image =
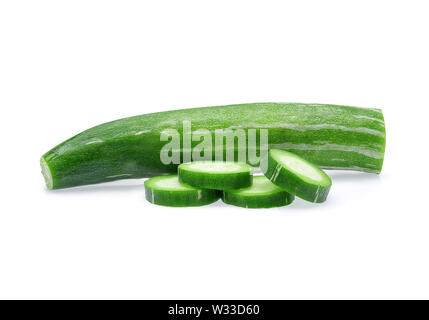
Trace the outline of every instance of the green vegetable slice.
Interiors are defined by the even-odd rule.
[[[285,206],[291,203],[294,199],[294,195],[291,194],[273,184],[264,176],[254,176],[252,186],[246,188],[234,190],[227,190],[223,192],[222,201],[228,204],[241,207],[250,208],[268,208]]]
[[[195,206],[203,206],[217,201],[220,197],[220,192],[216,190],[203,189],[199,189],[180,183],[177,175],[165,175],[151,178],[145,181],[145,195],[147,200],[153,204],[176,207]]]
[[[311,202],[324,202],[328,195],[332,182],[328,175],[315,165],[293,153],[282,150],[273,149],[269,151],[268,162],[268,168],[265,174],[268,179],[277,186],[298,197]]]
[[[198,161],[196,162],[190,162],[179,165],[178,169],[179,181],[195,187],[202,188],[222,190],[243,188],[246,187],[251,186],[253,177],[251,173],[252,169],[249,165],[242,163],[218,161]]]

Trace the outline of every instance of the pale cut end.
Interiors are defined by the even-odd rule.
[[[46,185],[48,189],[53,189],[53,181],[51,173],[48,165],[43,157],[40,159],[40,163],[43,176],[45,180]]]

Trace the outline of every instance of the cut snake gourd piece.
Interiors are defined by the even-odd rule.
[[[223,192],[222,199],[223,202],[235,206],[247,208],[268,208],[285,206],[294,201],[294,195],[291,194],[273,184],[264,176],[253,176],[253,183],[251,187],[233,190],[227,190]]]
[[[165,175],[151,178],[145,181],[145,196],[148,201],[154,204],[166,206],[178,207],[195,206],[201,206],[213,203],[219,199],[221,194],[218,190],[202,189],[196,188],[180,183],[177,175]]]
[[[298,197],[311,202],[324,202],[328,195],[332,182],[328,175],[315,165],[295,154],[282,150],[273,149],[269,151],[268,160],[268,168],[265,175],[271,182],[290,193],[295,195]]]
[[[217,161],[199,161],[195,162],[190,162],[179,165],[178,169],[179,181],[195,187],[220,190],[237,189],[251,186],[253,177],[252,174],[252,167],[244,163]]]

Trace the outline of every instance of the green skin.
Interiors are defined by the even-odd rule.
[[[268,162],[268,169],[265,175],[272,183],[286,191],[306,201],[319,203],[324,202],[327,198],[332,182],[328,175],[318,168],[301,157],[301,160],[316,168],[320,173],[324,177],[322,181],[315,182],[315,181],[307,177],[292,171],[276,159],[276,153],[290,153],[286,151],[273,149],[269,151]]]
[[[179,181],[183,183],[188,184],[194,187],[200,188],[221,190],[236,189],[248,187],[252,185],[253,176],[251,175],[252,168],[246,164],[242,164],[239,171],[231,172],[204,172],[193,170],[188,167],[190,163],[186,163],[179,165],[178,170]]]
[[[216,202],[221,196],[220,192],[216,190],[203,189],[199,189],[188,186],[187,185],[185,190],[174,190],[157,187],[153,183],[154,181],[174,176],[171,175],[155,177],[145,181],[145,194],[146,200],[154,204],[166,206],[177,207],[204,206]]]
[[[163,130],[173,128],[182,134],[182,120],[192,120],[192,130],[203,128],[210,130],[229,128],[267,128],[269,133],[269,147],[291,151],[322,167],[380,173],[383,162],[385,145],[384,122],[382,112],[377,109],[368,109],[344,106],[291,103],[286,104],[270,103],[245,104],[177,110],[141,115],[105,123],[87,130],[65,141],[43,155],[41,159],[42,171],[49,189],[64,188],[130,178],[141,178],[176,172],[178,164],[164,165],[160,159],[160,150],[168,142],[160,141],[160,135]],[[193,147],[201,142],[195,141]]]
[[[255,184],[257,180],[267,180],[266,182],[272,185],[266,191],[262,192],[254,193],[250,194],[245,192],[246,191],[253,188],[251,187],[241,189],[224,191],[222,195],[222,201],[227,204],[245,208],[268,208],[279,207],[288,205],[293,202],[295,196],[275,186],[268,181],[264,176],[256,176],[252,179],[254,179]]]

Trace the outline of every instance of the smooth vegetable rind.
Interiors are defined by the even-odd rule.
[[[227,204],[245,208],[269,208],[286,206],[293,202],[294,196],[271,183],[265,176],[255,176],[253,179],[254,183],[251,187],[235,190],[225,190],[222,194],[222,201]],[[267,185],[265,190],[258,192],[254,191],[256,184],[263,184]],[[264,186],[257,186],[263,189],[264,189]]]
[[[381,110],[332,105],[289,103],[253,103],[246,104],[188,109],[146,114],[105,123],[87,130],[65,141],[43,155],[41,162],[47,166],[43,171],[46,181],[51,181],[47,188],[55,189],[132,178],[141,178],[176,172],[177,164],[164,165],[160,159],[160,150],[166,142],[160,140],[160,134],[165,129],[175,129],[182,134],[182,120],[191,120],[193,130],[203,128],[213,132],[217,129],[244,129],[247,133],[248,129],[267,129],[269,133],[269,147],[291,151],[324,168],[330,168],[380,173],[383,164],[385,144],[385,131],[383,115]],[[193,142],[193,147],[200,142]]]
[[[145,196],[146,200],[154,204],[166,206],[177,207],[202,206],[216,202],[220,198],[221,194],[219,191],[215,190],[194,188],[183,184],[183,188],[168,188],[156,185],[156,182],[165,179],[175,179],[178,183],[178,179],[177,175],[167,175],[165,176],[159,176],[148,179],[145,183]]]
[[[269,151],[268,162],[268,168],[265,175],[273,184],[296,196],[307,201],[319,203],[326,201],[328,195],[332,184],[332,182],[328,175],[311,163],[302,158],[298,157],[303,162],[312,166],[317,169],[322,177],[322,179],[318,181],[313,180],[301,174],[295,172],[286,166],[280,160],[279,162],[278,154],[283,154],[286,156],[291,153],[287,151],[274,149]],[[291,154],[291,156],[297,157],[295,154]]]

